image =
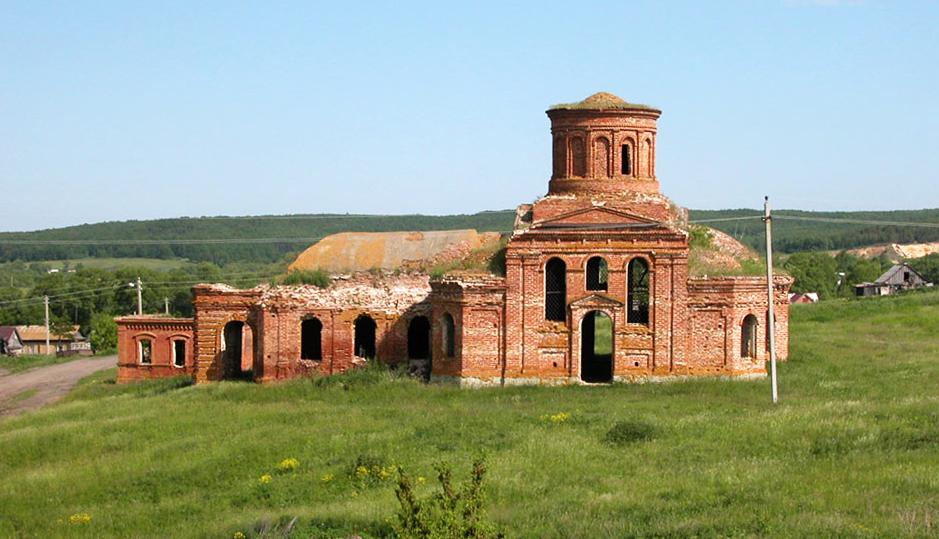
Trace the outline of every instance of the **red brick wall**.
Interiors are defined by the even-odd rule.
[[[117,381],[121,383],[144,379],[189,375],[194,374],[194,357],[193,318],[166,318],[150,316],[130,316],[116,318],[118,329],[118,372]],[[185,342],[185,360],[183,368],[174,366],[174,343],[177,339]],[[139,343],[142,339],[151,341],[151,364],[141,364],[139,360]]]

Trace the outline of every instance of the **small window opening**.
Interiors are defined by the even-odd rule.
[[[587,261],[586,272],[586,289],[589,291],[608,291],[608,265],[604,258],[600,257],[593,257]]]
[[[757,356],[757,318],[751,314],[745,317],[743,322],[741,340],[741,356],[747,358],[755,359]]]
[[[566,322],[566,264],[561,259],[553,258],[545,265],[545,320]]]
[[[173,365],[180,368],[185,366],[186,354],[186,342],[183,340],[175,340],[173,343],[174,346],[173,351],[174,349]]]
[[[453,317],[448,313],[444,313],[442,319],[443,330],[442,337],[444,353],[447,358],[453,358],[455,355],[455,325]]]
[[[139,343],[139,360],[140,364],[152,364],[152,342],[149,340],[140,340]]]
[[[301,321],[301,359],[318,360],[322,360],[322,347],[321,343],[322,327],[322,323],[316,317]]]
[[[631,166],[630,147],[627,143],[621,146],[621,175],[631,175]]]
[[[906,282],[910,282],[911,278],[911,273],[908,271],[904,271],[903,278],[905,283]]]

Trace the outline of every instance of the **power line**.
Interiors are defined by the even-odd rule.
[[[939,228],[939,223],[904,221],[884,221],[860,219],[799,216],[774,213],[773,218],[778,219],[801,221],[809,221],[831,223],[855,224],[885,226],[917,227],[926,228]]]

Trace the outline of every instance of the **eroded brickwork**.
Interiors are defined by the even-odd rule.
[[[375,359],[391,364],[430,365],[431,378],[477,384],[588,382],[698,375],[743,376],[763,375],[768,352],[766,280],[758,277],[690,277],[687,213],[660,193],[655,164],[658,109],[626,103],[610,94],[597,94],[579,103],[555,106],[547,112],[552,124],[553,172],[546,197],[518,209],[515,229],[506,248],[505,276],[456,273],[432,281],[426,274],[356,274],[335,279],[331,286],[262,286],[246,291],[219,285],[195,286],[195,320],[120,319],[121,381],[182,373],[193,373],[198,383],[244,376],[262,382],[307,375],[331,375]],[[774,283],[776,314],[775,332],[779,359],[788,357],[788,277],[778,277]],[[172,367],[165,359],[170,341],[186,335],[193,351],[184,366]],[[140,339],[154,340],[153,364],[136,361]]]

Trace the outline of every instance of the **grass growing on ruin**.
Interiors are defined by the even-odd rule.
[[[294,537],[382,536],[391,530],[387,520],[397,508],[391,478],[398,466],[414,477],[421,496],[434,490],[434,462],[448,461],[458,478],[466,477],[476,454],[487,457],[487,514],[511,537],[732,536],[927,537],[939,529],[939,292],[794,307],[792,313],[792,360],[780,366],[780,404],[770,406],[768,381],[701,380],[676,383],[579,387],[527,387],[473,390],[428,386],[373,370],[312,382],[304,380],[268,386],[236,382],[192,387],[183,379],[117,386],[101,373],[80,386],[67,403],[0,422],[0,537],[230,537],[292,526]]]

